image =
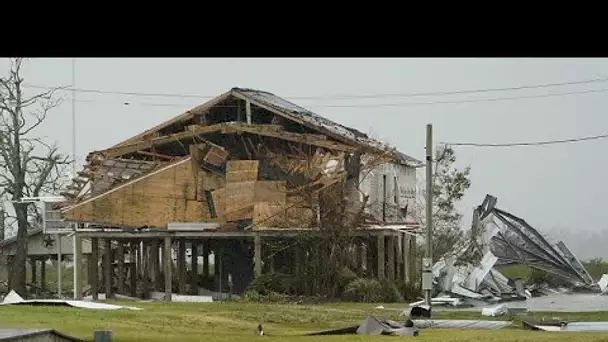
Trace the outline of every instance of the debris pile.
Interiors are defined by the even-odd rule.
[[[511,301],[524,301],[530,297],[560,292],[545,287],[541,284],[524,285],[520,279],[509,279],[494,267],[513,265],[524,265],[557,276],[574,291],[600,293],[608,293],[608,275],[604,275],[598,283],[594,283],[592,278],[579,260],[562,241],[552,245],[536,230],[522,219],[496,207],[497,199],[488,194],[483,203],[474,210],[472,227],[466,246],[460,246],[453,254],[438,261],[433,267],[434,285],[443,295],[432,299],[432,305],[447,305],[456,307],[473,306],[477,303],[501,303]],[[418,306],[424,302],[410,303],[410,307]]]

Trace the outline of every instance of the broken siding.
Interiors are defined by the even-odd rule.
[[[205,172],[193,173],[190,157],[175,164],[114,189],[102,195],[95,197],[66,209],[63,216],[68,220],[91,222],[136,227],[144,226],[157,227],[166,227],[169,222],[190,222],[211,221],[209,210],[205,198],[200,198],[200,192],[199,187],[204,187],[206,177],[214,177]]]
[[[361,197],[369,195],[368,206],[369,213],[373,215],[376,220],[381,221],[383,217],[383,195],[384,177],[386,177],[386,218],[387,222],[403,221],[405,219],[399,209],[408,206],[408,213],[411,212],[415,202],[416,186],[416,173],[415,168],[399,164],[387,163],[376,167],[369,172],[363,171],[360,176],[360,183]]]

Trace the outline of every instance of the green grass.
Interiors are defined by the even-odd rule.
[[[373,310],[374,304],[291,305],[272,305],[233,303],[189,304],[140,303],[122,302],[122,304],[141,307],[144,311],[100,311],[60,307],[40,307],[12,306],[0,307],[0,324],[4,327],[28,327],[51,328],[83,338],[91,339],[94,330],[112,329],[115,341],[232,341],[249,341],[254,338],[253,331],[259,322],[263,324],[267,335],[264,340],[281,341],[386,341],[399,339],[398,337],[342,336],[329,336],[307,337],[303,333],[356,325],[369,313],[385,318],[397,319],[398,311],[384,310]],[[608,341],[608,334],[594,333],[555,333],[522,331],[518,320],[517,327],[491,331],[439,330],[435,329],[423,330],[417,340],[425,341]],[[533,316],[538,319],[544,317],[550,319],[554,317],[570,320],[608,320],[608,312],[600,313],[564,314],[538,313]],[[477,312],[461,312],[437,312],[434,318],[471,319],[482,319]],[[396,308],[401,306],[391,305]]]

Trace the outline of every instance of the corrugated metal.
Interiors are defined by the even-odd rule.
[[[508,321],[493,321],[471,320],[414,320],[414,326],[421,329],[430,328],[435,328],[444,329],[448,328],[459,329],[486,329],[490,330],[499,329],[508,326],[512,325],[512,323]]]

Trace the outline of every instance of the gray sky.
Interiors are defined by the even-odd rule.
[[[416,93],[517,86],[521,85],[566,82],[608,76],[608,60],[602,59],[181,59],[78,59],[76,63],[76,87],[131,92],[197,94],[204,96],[215,96],[236,86],[265,90],[286,98],[302,96],[319,96],[339,94]],[[498,143],[560,139],[608,133],[608,116],[601,114],[608,103],[608,92],[506,101],[384,107],[319,107],[325,105],[361,105],[416,102],[429,102],[517,96],[607,88],[605,82],[543,89],[463,95],[344,100],[306,99],[292,101],[342,124],[354,127],[394,144],[402,151],[424,160],[425,125],[432,122],[436,141]],[[608,211],[604,208],[608,184],[601,179],[602,169],[608,166],[608,154],[603,153],[608,146],[607,139],[587,142],[538,147],[496,148],[456,147],[458,164],[472,166],[472,186],[461,206],[466,215],[464,225],[469,227],[471,209],[482,201],[486,193],[498,196],[499,207],[523,218],[540,230],[569,232],[570,238],[566,242],[584,259],[603,251],[598,235],[603,233]],[[180,113],[205,100],[77,93],[77,154],[81,163],[88,151],[105,148]],[[25,83],[41,85],[69,85],[71,81],[71,59],[33,59],[26,65]],[[71,152],[71,102],[67,100],[52,112],[38,134],[59,142],[66,152]],[[7,60],[0,60],[0,70],[7,70]],[[175,106],[154,106],[149,104],[171,104]],[[603,234],[603,241],[608,243],[608,234]]]

